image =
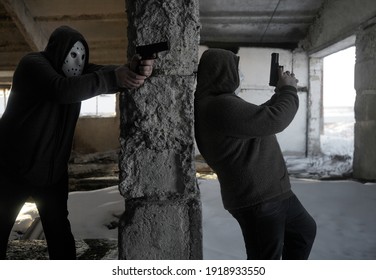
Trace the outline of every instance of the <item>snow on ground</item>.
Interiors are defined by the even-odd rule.
[[[310,259],[376,259],[376,225],[375,221],[376,205],[376,183],[363,184],[349,180],[337,181],[324,181],[292,178],[293,190],[316,221],[318,226],[317,236]],[[243,240],[239,226],[229,213],[223,209],[220,197],[219,185],[217,179],[199,179],[201,193],[203,220],[203,235],[204,259],[246,259]],[[78,239],[94,238],[117,239],[117,229],[108,225],[114,225],[124,209],[124,200],[120,195],[116,186],[108,188],[94,191],[76,192],[70,194],[69,203],[70,218],[74,235]],[[18,230],[24,232],[31,221],[36,215],[34,208],[27,204],[18,219]]]
[[[376,259],[376,225],[375,221],[376,201],[376,184],[363,184],[352,181],[322,181],[302,179],[292,179],[293,190],[306,208],[314,218],[318,226],[317,237],[309,259],[321,259],[325,260],[336,259]],[[237,223],[227,211],[223,210],[220,200],[219,186],[217,180],[200,180],[200,188],[202,193],[203,215],[203,229],[204,259],[242,259],[246,258],[241,232]]]
[[[375,221],[376,205],[376,183],[368,183],[364,184],[351,180],[343,180],[343,174],[351,173],[353,146],[352,128],[353,124],[349,121],[342,123],[338,122],[326,123],[326,132],[322,139],[323,156],[313,158],[285,157],[292,179],[292,186],[293,190],[306,208],[314,218],[318,226],[317,236],[309,259],[337,260],[348,259],[376,259],[376,225]],[[224,210],[221,202],[218,179],[198,179],[202,202],[204,259],[246,259],[243,240],[239,226],[235,220],[228,212]],[[70,193],[68,204],[72,229],[76,239],[104,238],[109,239],[117,239],[117,230],[116,226],[118,219],[124,210],[124,198],[119,194],[117,186],[99,190]],[[14,228],[10,239],[20,238],[38,214],[34,204],[26,203],[18,217]],[[325,178],[342,177],[342,180],[317,180],[317,178]]]

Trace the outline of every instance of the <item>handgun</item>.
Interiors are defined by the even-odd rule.
[[[140,55],[141,56],[141,60],[152,59],[157,59],[158,57],[158,53],[164,51],[166,51],[170,49],[170,45],[168,41],[163,41],[165,42],[161,42],[147,45],[137,46],[136,47],[136,53]]]
[[[271,56],[271,63],[270,72],[269,85],[272,86],[276,86],[278,82],[278,71],[281,66],[279,64],[279,53],[272,53]]]

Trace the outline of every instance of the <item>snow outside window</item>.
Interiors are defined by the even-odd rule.
[[[102,94],[87,100],[83,101],[81,107],[81,111],[80,116],[93,116],[108,117],[112,117],[116,115],[116,95],[114,94]]]

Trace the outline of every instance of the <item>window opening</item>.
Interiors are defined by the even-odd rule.
[[[10,88],[8,87],[0,87],[0,116],[4,113],[8,100],[10,92]]]
[[[90,99],[83,101],[81,107],[81,111],[80,116],[93,116],[108,117],[112,117],[116,115],[116,94],[103,94],[94,97]]]

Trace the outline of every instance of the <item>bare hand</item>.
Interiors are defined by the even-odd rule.
[[[132,59],[129,67],[125,65],[118,67],[115,71],[117,82],[119,87],[123,88],[134,89],[140,87],[149,76],[151,76],[153,68],[154,60],[152,59],[145,60],[141,60],[141,58],[139,55],[135,55]]]
[[[155,59],[151,59],[141,60],[141,56],[137,55],[136,55],[132,58],[130,66],[131,70],[144,76],[149,77],[151,76],[153,68],[154,60]]]
[[[277,85],[277,89],[279,89],[284,86],[292,86],[296,88],[297,88],[297,85],[298,81],[295,77],[295,74],[293,73],[288,72],[290,71],[283,72],[283,68],[281,67],[278,72],[279,77]]]
[[[132,71],[125,65],[115,68],[115,72],[118,86],[122,88],[133,89],[140,87],[144,82],[147,77],[143,75],[140,75]]]

